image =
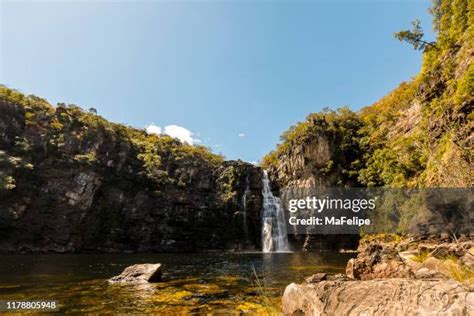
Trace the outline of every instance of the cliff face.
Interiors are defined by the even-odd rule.
[[[278,150],[268,155],[264,163],[268,167],[271,177],[282,187],[297,187],[301,188],[310,187],[355,186],[359,184],[355,171],[362,156],[361,146],[358,141],[358,132],[362,126],[362,122],[354,113],[347,109],[342,109],[338,112],[328,111],[308,115],[306,122],[298,124],[292,127],[282,136],[284,142],[280,144]]]
[[[473,58],[474,40],[473,1],[458,0],[452,1],[434,1],[432,11],[438,36],[436,42],[428,44],[423,53],[423,66],[419,74],[408,83],[404,83],[377,102],[356,113],[344,108],[334,111],[326,110],[322,112],[309,114],[306,120],[293,126],[281,136],[281,143],[262,160],[263,167],[269,169],[270,177],[282,192],[312,187],[357,186],[375,187],[379,186],[412,188],[435,187],[471,187],[474,183],[474,139],[473,135],[474,73]],[[317,248],[328,237],[306,235],[303,249]],[[400,222],[404,219],[405,214],[400,214]]]
[[[295,125],[282,135],[283,143],[279,145],[278,149],[265,157],[263,163],[268,170],[275,187],[279,190],[280,197],[284,201],[300,196],[307,196],[302,193],[311,188],[326,188],[338,186],[359,186],[356,170],[360,163],[363,153],[358,140],[358,132],[362,126],[362,120],[354,113],[347,109],[342,109],[337,112],[327,110],[322,113],[315,113],[308,115],[306,122]],[[357,246],[358,236],[354,235],[317,235],[307,230],[305,234],[293,232],[289,237],[293,249],[308,251],[326,249],[352,249]],[[308,225],[308,230],[313,229]]]
[[[404,83],[377,102],[355,113],[347,109],[309,114],[305,122],[299,122],[282,135],[282,141],[275,150],[263,159],[262,164],[271,170],[271,176],[282,186],[380,186],[403,187],[468,187],[474,185],[474,171],[473,167],[474,151],[473,123],[474,85],[474,67],[472,63],[474,52],[473,2],[467,0],[435,1],[432,9],[435,27],[438,33],[436,42],[427,44],[423,54],[423,66],[419,74],[408,83]]]
[[[106,121],[94,114],[85,112],[74,106],[61,105],[52,108],[46,101],[33,96],[26,96],[2,86],[0,97],[0,251],[25,252],[34,251],[76,252],[83,251],[119,252],[150,251],[195,251],[217,249],[258,248],[260,242],[261,168],[239,161],[225,161],[201,147],[189,146],[167,136],[148,135],[144,132]]]

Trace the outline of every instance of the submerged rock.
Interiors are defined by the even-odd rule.
[[[107,280],[111,283],[142,283],[146,282],[153,283],[161,281],[162,275],[162,269],[161,264],[137,264],[125,268],[123,272],[119,275]]]
[[[435,280],[395,279],[379,279],[367,281],[323,281],[316,283],[298,285],[293,283],[287,286],[284,292],[282,300],[282,308],[285,315],[414,315],[469,315],[474,313],[474,293],[470,292],[468,288],[455,281]]]

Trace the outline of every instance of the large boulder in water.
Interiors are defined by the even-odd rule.
[[[316,283],[298,285],[293,283],[287,286],[284,292],[282,300],[282,307],[285,315],[427,315],[474,315],[474,294],[466,287],[456,281],[436,280],[390,279],[378,279],[365,281],[323,281]]]
[[[124,269],[124,271],[119,275],[107,280],[111,283],[142,283],[147,282],[152,283],[161,281],[162,275],[162,269],[161,264],[135,264]]]

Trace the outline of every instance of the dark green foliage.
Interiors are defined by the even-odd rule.
[[[9,152],[30,157],[26,152],[37,151],[39,155],[54,154],[60,159],[67,160],[93,167],[103,168],[116,162],[105,159],[113,152],[124,150],[134,152],[136,159],[142,164],[139,173],[155,184],[178,183],[178,180],[169,175],[170,166],[218,166],[223,162],[223,157],[212,153],[206,148],[202,146],[191,146],[165,135],[160,136],[148,134],[144,131],[109,122],[100,116],[96,114],[96,110],[92,108],[87,112],[75,105],[67,105],[60,102],[55,108],[45,100],[32,95],[27,96],[15,90],[0,85],[0,102],[6,105],[8,104],[21,107],[24,112],[22,120],[27,128],[42,131],[43,141],[31,147],[25,139],[18,139],[8,147]],[[0,175],[0,182],[3,187],[13,188],[15,184],[14,178],[10,175]]]
[[[433,17],[433,22],[432,20],[433,28],[435,31],[439,31],[440,26],[441,12],[441,0],[433,0],[432,3],[433,1],[431,8],[429,8],[429,12]]]
[[[412,25],[412,30],[403,30],[396,33],[394,35],[397,39],[401,41],[405,41],[413,46],[415,50],[424,50],[428,47],[434,47],[434,43],[423,40],[424,33],[420,25],[420,20],[411,21]]]
[[[357,183],[357,170],[360,166],[362,155],[360,144],[361,137],[360,132],[364,122],[355,113],[345,107],[334,111],[327,108],[321,112],[308,115],[306,121],[297,123],[281,135],[281,141],[276,150],[265,156],[262,160],[261,165],[265,168],[269,168],[276,165],[282,157],[289,156],[301,148],[314,143],[329,141],[330,153],[321,153],[319,160],[327,162],[323,165],[319,166],[317,172],[323,176],[333,173],[339,173],[339,184],[350,182]]]
[[[474,67],[472,63],[472,49],[474,45],[474,1],[462,0],[435,0],[432,9],[434,27],[438,32],[436,42],[431,44],[423,39],[423,33],[418,20],[413,22],[413,29],[396,33],[396,37],[413,45],[415,49],[423,50],[423,66],[419,74],[408,83],[404,83],[374,104],[363,109],[357,114],[345,115],[337,114],[337,124],[331,126],[334,114],[327,111],[309,115],[307,121],[296,125],[282,135],[282,141],[275,150],[265,157],[261,162],[264,167],[277,169],[282,160],[293,150],[299,146],[307,146],[319,133],[330,134],[337,130],[334,147],[343,149],[337,154],[338,159],[351,162],[350,165],[344,164],[344,169],[357,178],[359,183],[366,186],[421,187],[425,186],[462,187],[474,185],[472,130],[474,97]],[[339,163],[331,160],[321,176]],[[356,151],[347,151],[343,148],[352,148]],[[357,158],[357,152],[363,156]]]

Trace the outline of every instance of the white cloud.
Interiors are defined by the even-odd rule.
[[[158,126],[153,124],[147,125],[145,129],[148,134],[153,134],[160,135],[161,133],[161,127]]]
[[[243,133],[239,133],[238,136],[240,137],[244,137],[247,135]]]
[[[175,138],[177,138],[183,142],[185,142],[191,145],[202,142],[200,140],[193,137],[194,133],[183,127],[175,125],[167,125],[169,126],[165,126],[163,133]]]
[[[166,125],[163,130],[160,126],[154,125],[153,123],[145,127],[146,132],[150,134],[156,134],[158,135],[165,134],[178,139],[183,142],[187,143],[191,145],[201,143],[201,139],[194,138],[194,133],[187,129],[183,127],[176,125]]]

